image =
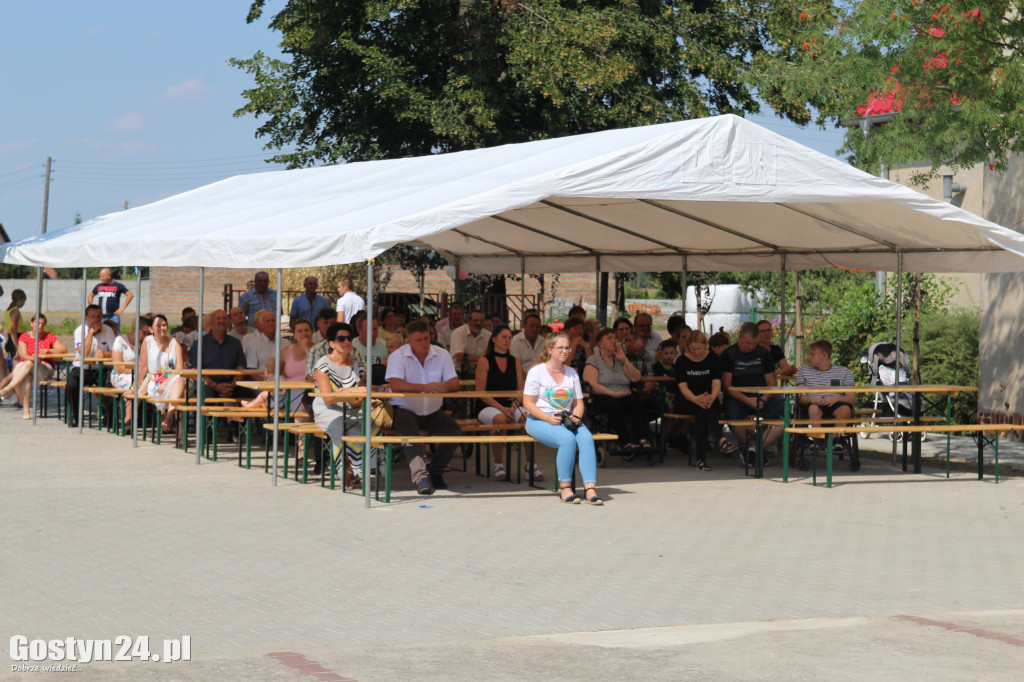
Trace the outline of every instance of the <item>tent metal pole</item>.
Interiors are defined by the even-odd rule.
[[[365,508],[370,508],[369,461],[371,454],[372,419],[371,413],[372,364],[368,367],[364,367],[365,386],[366,392],[363,408],[363,425],[365,437],[362,463],[363,461],[362,483]],[[373,345],[372,333],[373,311],[373,271],[374,259],[367,259],[367,294],[366,307],[367,317],[366,322],[367,336],[367,355],[372,363],[372,354],[371,350]],[[456,265],[456,282],[458,277],[458,265]]]
[[[203,451],[205,431],[205,421],[202,411],[204,400],[205,381],[203,375],[204,358],[203,353],[203,329],[205,278],[205,268],[200,265],[199,270],[198,331],[197,336],[197,357],[196,402],[197,408],[195,421],[196,427],[196,465],[200,464],[201,455]],[[184,444],[187,448],[188,413],[181,417],[186,421],[183,429],[184,437]]]
[[[599,255],[595,257],[596,261],[595,284],[596,285],[595,292],[595,317],[600,321],[604,315],[600,308],[601,298],[601,261]]]
[[[798,270],[795,273],[795,364],[800,362],[803,357],[803,338],[802,301],[802,271]]]
[[[896,382],[899,383],[900,358],[901,343],[902,321],[903,283],[903,253],[897,253],[897,295],[896,318],[896,341],[897,347],[895,371],[896,371]]]
[[[41,304],[43,289],[43,272],[41,267],[37,267],[37,278],[35,316],[33,324],[35,328],[32,331],[36,339],[33,363],[32,389],[30,399],[33,409],[33,427],[37,424],[39,409],[40,411],[39,398],[39,382],[38,378],[39,372],[39,337],[38,328],[41,312]],[[7,330],[9,335],[14,334],[15,330]]]
[[[898,387],[900,383],[899,378],[901,354],[901,333],[903,290],[903,256],[902,252],[897,252],[896,323],[895,384]],[[899,417],[899,392],[894,394],[893,410],[895,416]],[[895,461],[897,444],[896,438],[893,438],[892,449],[892,456]],[[908,434],[904,434],[905,439]]]
[[[81,326],[82,334],[81,347],[75,350],[80,358],[78,396],[78,426],[79,434],[82,434],[84,429],[84,375],[85,371],[84,342],[87,334],[86,323],[86,307],[88,303],[87,270],[84,266],[82,269],[82,307]]]
[[[787,303],[786,298],[786,253],[781,253],[781,268],[780,315],[779,330],[780,346],[785,355],[786,335],[786,307]]]
[[[142,289],[140,270],[136,265],[135,269],[137,294],[135,298],[136,302],[135,339],[134,347],[135,351],[133,375],[133,384],[134,388],[133,392],[132,411],[132,433],[133,447],[138,447],[138,410],[139,388],[140,377],[139,370],[139,361],[141,352],[140,343],[140,330]]]
[[[519,327],[522,328],[524,322],[526,307],[525,279],[526,275],[525,270],[525,257],[521,255],[520,257],[521,271],[521,281],[520,292],[521,296],[520,309],[520,320]]]
[[[282,336],[280,326],[282,303],[282,268],[277,268],[277,283],[275,309],[274,313],[275,323],[274,389],[272,394],[273,416],[273,464],[272,485],[277,487],[278,469],[280,409],[281,398],[280,389],[281,368],[280,364]],[[290,401],[290,395],[285,398]]]
[[[686,320],[687,310],[687,292],[688,270],[688,260],[685,254],[682,259],[681,280],[680,278],[681,290],[681,308],[684,324]],[[698,325],[699,321],[695,319],[695,329]]]

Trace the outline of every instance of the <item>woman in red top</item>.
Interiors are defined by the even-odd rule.
[[[52,376],[54,369],[52,361],[43,360],[48,356],[64,354],[68,351],[55,335],[46,331],[46,316],[40,315],[37,322],[36,317],[32,317],[32,328],[20,336],[18,343],[18,362],[15,366],[6,387],[0,391],[0,402],[13,392],[23,407],[23,419],[31,419],[31,380],[38,338],[39,358],[39,381],[45,380]]]

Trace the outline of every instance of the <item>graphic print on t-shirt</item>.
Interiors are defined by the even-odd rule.
[[[544,400],[550,404],[554,408],[560,411],[569,409],[574,399],[574,391],[572,388],[560,387],[542,387]]]

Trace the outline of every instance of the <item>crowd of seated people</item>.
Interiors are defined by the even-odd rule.
[[[710,448],[748,460],[753,448],[752,434],[735,427],[727,437],[720,422],[748,417],[758,404],[746,388],[764,385],[797,372],[778,345],[771,343],[773,331],[770,321],[743,325],[736,340],[723,331],[708,336],[690,328],[680,314],[669,318],[665,327],[655,329],[653,316],[645,312],[615,319],[605,329],[579,305],[560,321],[566,350],[553,361],[547,340],[554,332],[537,311],[527,311],[514,329],[501,316],[453,302],[440,317],[417,316],[400,307],[375,309],[371,323],[349,281],[338,283],[338,291],[348,298],[344,311],[336,309],[317,293],[318,281],[310,276],[286,319],[277,314],[275,294],[263,277],[234,309],[210,311],[201,321],[193,307],[182,309],[179,324],[172,328],[164,315],[150,313],[140,319],[139,347],[133,330],[119,335],[102,323],[93,305],[86,312],[86,324],[75,331],[75,352],[78,357],[68,375],[68,409],[72,426],[79,420],[74,392],[77,385],[108,385],[127,391],[134,387],[134,360],[138,355],[143,378],[138,391],[160,410],[163,429],[169,432],[176,428],[178,400],[186,394],[186,383],[176,371],[197,365],[200,335],[206,369],[236,370],[237,375],[204,375],[206,396],[235,397],[246,407],[262,406],[270,396],[236,386],[240,378],[274,379],[275,359],[280,361],[281,380],[310,382],[319,390],[356,389],[369,381],[376,385],[456,387],[448,373],[449,362],[457,377],[474,380],[478,390],[523,390],[527,375],[546,356],[549,367],[571,369],[590,393],[594,408],[605,414],[625,453],[652,448],[651,416],[660,409],[693,417],[688,437],[668,438],[669,445],[695,447],[697,469],[708,472]],[[25,296],[17,294],[6,312],[6,323],[17,328],[14,372],[0,379],[0,401],[14,394],[29,416],[29,368],[39,345],[42,379],[54,370],[47,356],[66,350],[45,329],[45,316],[29,325],[19,317]],[[312,400],[309,389],[292,389],[284,399],[293,417],[324,424],[338,456],[344,446],[339,436],[362,429],[361,398]],[[445,434],[454,430],[451,423],[437,414],[438,402],[395,401],[397,427],[415,431],[426,426]],[[527,414],[519,399],[479,399],[474,414],[483,424],[527,423]],[[426,495],[445,486],[440,463],[450,454],[441,447],[434,463],[409,462],[418,491]],[[491,450],[495,478],[507,477],[504,446],[496,443]],[[429,381],[411,370],[428,360],[436,364]],[[358,467],[362,452],[349,446],[347,459]],[[827,365],[824,347],[815,347],[817,364]],[[280,357],[274,355],[276,335],[284,333]],[[650,376],[673,377],[663,389]],[[418,346],[408,348],[413,327]],[[812,403],[810,413],[829,412]],[[81,363],[82,356],[106,362]],[[768,442],[782,434],[769,432]],[[400,356],[396,367],[388,360]]]

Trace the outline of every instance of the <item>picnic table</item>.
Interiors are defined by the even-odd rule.
[[[977,387],[940,384],[930,384],[908,385],[868,385],[816,387],[806,386],[742,387],[743,392],[769,397],[778,395],[784,397],[783,404],[782,427],[784,431],[783,441],[782,470],[783,482],[788,482],[791,426],[791,398],[806,394],[837,393],[871,394],[876,393],[910,393],[914,396],[912,420],[911,425],[921,426],[921,396],[925,394],[945,395],[947,399],[946,410],[946,418],[947,424],[951,419],[952,396],[965,392],[977,392]],[[921,465],[920,430],[906,429],[907,432],[913,433],[912,444],[913,473],[921,473]],[[763,456],[760,432],[762,420],[759,401],[757,416],[758,429],[757,462],[754,476],[763,477]]]

